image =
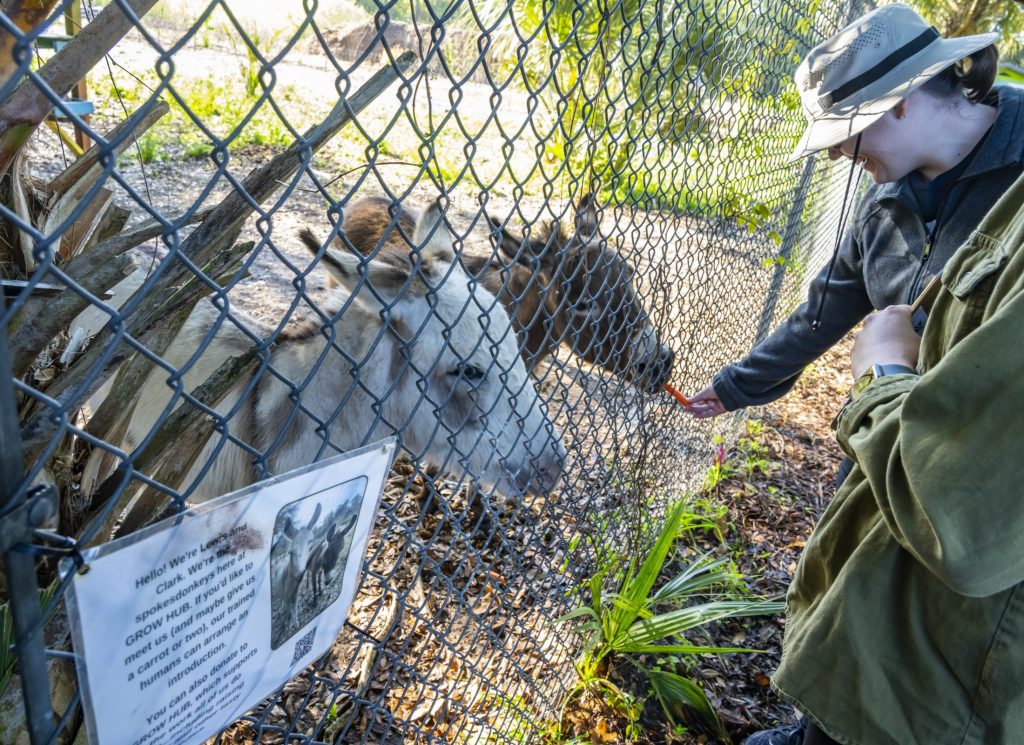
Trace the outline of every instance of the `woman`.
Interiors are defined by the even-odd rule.
[[[1017,745],[1024,742],[1024,512],[1021,500],[1024,387],[1024,177],[1019,178],[947,262],[922,338],[913,330],[909,305],[891,306],[867,318],[852,350],[850,364],[856,380],[848,403],[836,418],[837,439],[856,464],[809,539],[787,595],[787,614],[782,663],[771,681],[781,695],[804,711],[808,718],[800,727],[757,733],[746,745],[808,745],[839,742],[869,745]],[[902,372],[878,379],[876,367],[898,367]]]
[[[993,86],[997,61],[995,33],[945,40],[906,5],[893,3],[865,15],[810,52],[794,75],[809,122],[793,158],[827,149],[830,159],[849,158],[870,174],[875,184],[868,190],[830,264],[812,284],[807,301],[744,359],[724,367],[706,389],[690,396],[689,412],[700,419],[772,401],[789,391],[803,370],[874,309],[912,301],[970,234],[982,216],[1024,170],[1024,138],[1018,132],[1024,120],[1024,90]]]

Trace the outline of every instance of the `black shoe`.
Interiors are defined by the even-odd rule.
[[[747,738],[742,745],[802,745],[808,722],[806,718],[802,718],[797,724],[758,732]]]

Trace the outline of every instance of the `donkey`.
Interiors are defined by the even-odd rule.
[[[597,200],[587,195],[578,206],[572,234],[566,231],[558,220],[542,224],[535,239],[518,238],[497,220],[488,216],[501,256],[464,254],[461,259],[467,270],[505,305],[519,334],[521,353],[530,371],[562,343],[567,343],[576,355],[650,391],[659,390],[670,377],[675,355],[673,350],[659,340],[634,286],[635,268],[600,238]],[[367,256],[401,241],[400,234],[410,234],[418,217],[412,209],[394,207],[385,197],[366,197],[346,209],[343,231],[355,250]]]
[[[310,572],[314,529],[321,513],[321,504],[317,503],[315,510],[307,525],[298,528],[290,515],[286,516],[280,530],[275,532],[272,553],[277,559],[273,578],[276,588],[280,593],[281,603],[289,609],[289,627],[294,628],[299,626],[300,591],[303,579]]]
[[[319,602],[320,593],[324,591],[324,584],[332,581],[332,575],[340,557],[347,536],[354,526],[358,517],[358,512],[353,514],[345,526],[339,529],[333,521],[328,527],[326,536],[312,548],[309,555],[308,570],[311,579],[314,605]]]
[[[250,484],[258,475],[253,455],[260,454],[271,472],[280,473],[396,433],[412,458],[439,471],[469,476],[482,486],[509,496],[550,493],[565,463],[566,452],[518,353],[517,339],[506,314],[492,293],[472,280],[455,257],[452,239],[436,206],[424,212],[411,228],[414,255],[408,245],[387,247],[372,258],[324,247],[307,233],[304,240],[339,286],[325,304],[322,320],[294,333],[280,334],[265,358],[266,370],[242,378],[217,407],[219,414],[230,412],[226,427],[230,435],[213,436],[185,479],[195,490],[190,496],[198,501]],[[184,371],[184,389],[191,390],[208,377],[222,360],[250,349],[253,340],[243,329],[254,324],[204,301],[197,306],[165,356],[167,364]],[[173,404],[165,370],[157,369],[149,376],[128,433],[129,443],[138,443]],[[213,341],[205,350],[202,345],[211,334]]]

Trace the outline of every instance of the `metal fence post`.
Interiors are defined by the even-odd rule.
[[[0,515],[0,542],[6,574],[10,608],[13,624],[14,643],[25,706],[27,728],[32,745],[50,742],[56,735],[49,688],[41,612],[34,554],[19,550],[30,542],[33,529],[46,521],[51,513],[42,500],[29,498],[20,485],[24,477],[21,460],[21,446],[6,323],[0,329]]]
[[[792,207],[789,212],[778,257],[779,261],[775,267],[771,283],[760,318],[754,342],[754,347],[768,335],[782,288],[789,260],[795,248],[802,222],[802,215],[818,159],[814,157],[807,157],[805,162]]]

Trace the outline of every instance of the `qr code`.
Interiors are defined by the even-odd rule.
[[[297,640],[291,664],[293,665],[306,655],[307,655],[312,648],[316,630],[315,626],[305,635]]]

